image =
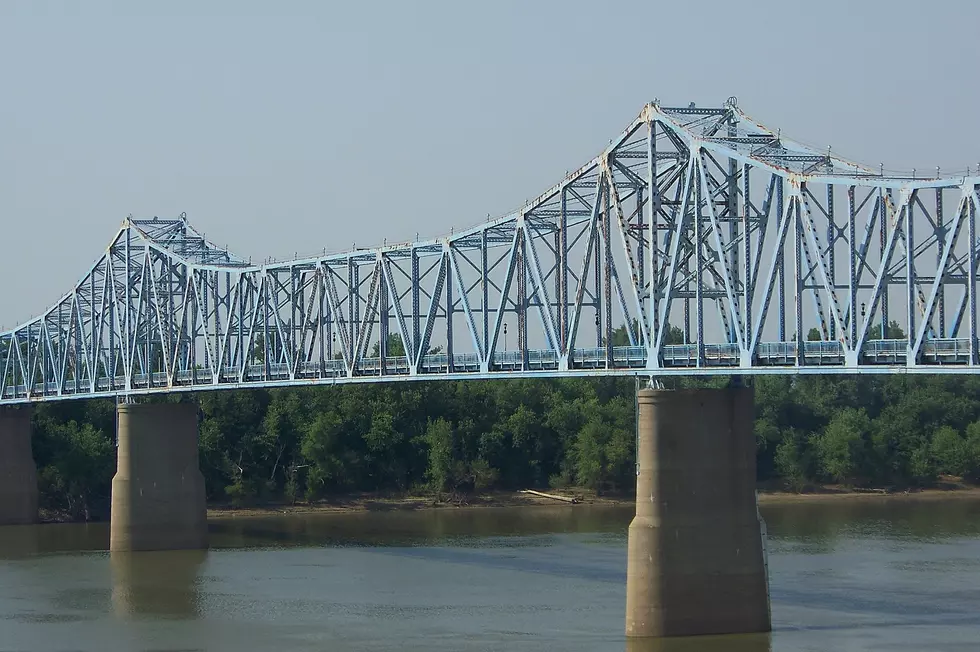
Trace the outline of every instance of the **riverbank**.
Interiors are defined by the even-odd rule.
[[[568,489],[564,490],[548,490],[547,494],[559,496],[565,500],[520,492],[503,491],[469,495],[379,494],[364,493],[344,495],[321,501],[289,503],[281,501],[236,505],[225,503],[212,503],[208,505],[208,518],[215,519],[290,514],[334,513],[397,511],[414,511],[436,509],[472,509],[500,507],[565,506],[571,509],[587,505],[632,506],[635,498],[629,494],[601,495],[585,490]],[[770,488],[760,488],[758,494],[759,504],[807,504],[827,502],[969,500],[980,500],[980,487],[958,483],[947,483],[938,488],[915,489],[907,491],[890,491],[883,489],[856,489],[830,485],[810,486],[800,493]],[[64,523],[81,521],[67,512],[42,508],[39,512],[39,523]],[[109,520],[108,500],[91,511],[91,520],[96,522]]]
[[[364,494],[351,495],[332,500],[307,503],[273,503],[243,506],[213,505],[208,507],[208,517],[216,519],[286,514],[333,513],[382,511],[413,511],[431,509],[463,509],[546,505],[551,506],[567,505],[571,509],[587,505],[633,505],[634,498],[628,495],[602,496],[586,491],[549,491],[554,495],[578,500],[574,505],[566,501],[518,492],[497,492],[464,496],[386,495]],[[804,493],[770,490],[759,490],[759,504],[784,504],[847,501],[912,501],[956,499],[980,500],[980,487],[960,485],[907,491],[857,490],[832,486],[815,487]]]

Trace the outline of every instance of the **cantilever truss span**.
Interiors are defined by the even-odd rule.
[[[0,336],[0,403],[211,388],[396,380],[608,374],[946,372],[977,372],[977,243],[978,177],[889,176],[785,138],[751,119],[731,101],[721,108],[666,108],[652,102],[604,152],[518,211],[445,238],[255,266],[207,242],[184,219],[126,220],[105,254],[75,287],[43,315]]]

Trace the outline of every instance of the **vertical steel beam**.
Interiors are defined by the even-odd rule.
[[[738,294],[737,289],[740,275],[738,260],[739,255],[738,238],[739,220],[737,219],[739,203],[738,198],[738,162],[729,155],[726,179],[727,208],[726,215],[729,224],[729,233],[730,263],[728,267],[731,275],[733,299],[735,312],[732,316],[731,331],[728,338],[728,342],[736,342],[742,339],[742,334],[738,324],[737,317],[741,297]],[[736,114],[733,110],[729,119],[728,136],[733,139],[738,136]],[[724,257],[724,251],[718,250],[719,257]],[[738,335],[734,332],[739,329]]]
[[[743,340],[747,347],[751,337],[753,287],[755,282],[752,273],[752,263],[750,210],[752,206],[750,190],[750,165],[744,164],[742,174],[743,187],[742,198],[742,211],[741,218],[743,247],[744,269],[743,286],[744,324]],[[763,244],[759,242],[760,249]]]
[[[906,336],[908,355],[907,364],[912,365],[917,364],[917,360],[911,359],[911,353],[915,345],[916,322],[915,324],[916,276],[914,262],[915,258],[914,235],[914,210],[917,197],[917,191],[913,191],[907,209],[906,230],[906,271],[905,278],[907,294],[906,299],[906,318],[907,332]]]
[[[131,349],[132,334],[131,329],[131,275],[131,225],[127,218],[125,230],[124,262],[125,270],[125,299],[123,305],[124,314],[123,319],[124,334],[121,343],[124,348],[122,359],[125,368],[124,378],[126,391],[131,389],[132,365],[129,358]]]
[[[193,268],[188,268],[188,292],[191,301],[190,308],[191,310],[190,317],[189,359],[188,366],[191,378],[191,383],[196,385],[198,382],[197,364],[198,328],[198,322],[199,304],[196,298],[195,281]]]
[[[220,311],[222,304],[220,296],[220,283],[221,273],[214,270],[214,291],[213,295],[214,315],[213,319],[214,341],[214,354],[216,358],[214,366],[215,371],[214,375],[215,383],[219,380],[223,363],[223,358],[221,346],[222,339],[221,334],[222,330],[221,326]],[[146,337],[149,342],[149,330]],[[227,291],[230,295],[230,286]],[[149,256],[149,250],[146,255]],[[149,355],[149,347],[147,351]]]
[[[329,310],[326,304],[325,297],[326,291],[323,267],[321,262],[315,270],[314,279],[318,308],[317,332],[318,356],[318,377],[326,377],[326,359],[332,359],[332,329]]]
[[[647,306],[649,317],[647,321],[650,329],[648,336],[648,358],[653,356],[658,343],[659,323],[658,267],[659,247],[658,227],[661,202],[661,196],[657,179],[656,150],[656,121],[650,119],[647,124],[647,173],[648,195],[647,203],[648,211],[647,223],[648,227],[649,251],[649,259],[640,263],[648,267],[649,299]],[[652,361],[648,359],[647,367],[652,366]],[[641,239],[643,234],[641,229]]]
[[[977,200],[977,194],[973,191],[969,212],[968,285],[970,336],[970,365],[976,365],[978,361],[977,348],[977,264],[977,236],[976,232]]]
[[[383,376],[388,373],[387,363],[388,355],[388,344],[390,323],[389,304],[389,288],[386,275],[383,273],[386,263],[383,253],[381,254],[378,261],[379,289],[379,353],[380,358],[379,369],[379,374]]]
[[[778,312],[778,334],[780,342],[786,342],[786,316],[785,293],[785,272],[784,251],[780,243],[777,260],[777,274]],[[786,202],[785,191],[785,179],[779,175],[777,182],[777,203],[779,210],[777,217],[777,231],[781,225],[781,220],[787,220],[791,219]]]
[[[603,211],[601,224],[603,243],[603,289],[602,294],[604,319],[602,323],[604,327],[605,356],[606,368],[613,368],[613,346],[612,337],[613,331],[612,302],[612,269],[613,263],[611,245],[611,197],[614,189],[612,185],[614,181],[610,175],[606,182],[606,190],[603,195]]]
[[[828,222],[827,229],[827,270],[829,277],[829,291],[836,293],[837,285],[835,252],[837,240],[837,229],[835,219],[835,186],[831,183],[827,183],[827,218]],[[836,319],[831,319],[829,340],[834,341],[838,340]],[[836,311],[836,300],[832,300],[831,308]],[[818,249],[814,254],[820,258],[823,254]]]
[[[568,270],[569,266],[568,255],[567,191],[567,187],[563,186],[560,192],[560,212],[558,238],[556,275],[559,329],[558,342],[559,350],[563,353],[567,353],[568,329]]]
[[[711,201],[710,196],[705,197],[703,190],[706,185],[703,179],[704,172],[699,162],[701,157],[694,158],[692,154],[692,163],[695,167],[696,183],[695,195],[696,199],[694,214],[694,229],[695,291],[695,312],[696,324],[697,366],[701,367],[704,363],[703,301],[703,265],[702,228],[704,204]]]
[[[636,218],[636,227],[629,230],[637,235],[637,246],[636,258],[638,262],[636,271],[638,276],[637,287],[638,294],[641,296],[641,305],[643,302],[643,295],[646,279],[646,232],[645,206],[646,206],[645,186],[637,186],[635,190],[636,200],[636,206],[634,214]],[[626,224],[630,226],[629,219]]]
[[[411,253],[412,310],[413,340],[410,347],[417,352],[421,339],[420,314],[420,273],[419,256],[416,248],[413,245]],[[417,354],[412,361],[413,365],[417,365],[419,360]],[[486,238],[484,234],[484,252],[485,250]],[[484,264],[484,280],[486,276],[486,269]]]
[[[879,245],[881,260],[886,260],[887,243],[889,239],[888,228],[889,217],[896,222],[892,229],[898,229],[897,219],[898,215],[892,196],[891,190],[889,189],[883,194],[883,208],[879,228]],[[889,277],[886,265],[881,265],[883,288],[883,292],[880,302],[881,328],[881,339],[889,339],[888,331],[889,323]],[[890,215],[891,210],[895,212]]]
[[[114,390],[116,386],[115,379],[117,371],[117,345],[115,336],[116,328],[115,292],[113,276],[113,268],[111,262],[111,252],[106,255],[104,308],[109,314],[109,346],[106,356],[108,360],[108,385],[110,390]],[[27,391],[30,392],[30,382],[25,371],[25,382],[27,386]]]
[[[446,291],[446,305],[445,309],[446,317],[446,340],[447,368],[449,373],[453,373],[454,369],[453,324],[454,301],[453,294],[453,275],[451,272],[451,262],[447,248],[443,253],[444,260],[443,264],[446,271],[445,279]],[[465,292],[465,288],[461,288],[461,291]]]
[[[848,342],[853,351],[857,341],[857,295],[858,291],[857,284],[857,258],[856,223],[855,185],[850,185],[847,190],[848,200],[848,289]],[[860,351],[854,351],[859,355]]]
[[[262,277],[262,281],[260,285],[259,299],[261,302],[263,338],[263,362],[264,378],[268,380],[271,373],[270,360],[271,354],[269,321],[271,316],[269,307],[270,279],[267,268],[261,271]]]
[[[600,168],[597,182],[598,196],[597,217],[598,235],[595,253],[594,286],[595,292],[594,296],[596,343],[597,348],[603,347],[602,326],[602,297],[604,261],[603,262],[604,244],[601,240],[604,228],[604,211],[608,211],[608,201],[606,197],[606,189],[603,176]]]
[[[795,236],[794,247],[795,315],[795,326],[796,360],[798,365],[803,366],[805,362],[804,346],[805,336],[803,332],[803,296],[804,292],[803,273],[803,253],[802,249],[803,239],[801,216],[801,195],[794,195],[790,200],[793,205],[792,217]]]
[[[943,258],[944,250],[944,243],[946,227],[944,223],[943,208],[943,188],[937,186],[936,191],[936,213],[935,218],[936,232],[936,236],[938,244],[937,253],[937,266]],[[947,337],[946,328],[945,301],[945,282],[939,286],[938,293],[938,337],[943,338]],[[937,275],[941,275],[943,270],[937,268]]]
[[[488,238],[487,229],[484,229],[481,234],[480,252],[481,256],[481,276],[482,304],[481,308],[483,332],[483,350],[486,357],[491,349],[489,323],[490,325],[489,290],[488,247]],[[567,273],[565,277],[567,281]]]
[[[348,328],[348,358],[352,374],[359,358],[359,354],[356,349],[358,340],[358,329],[360,322],[359,309],[360,305],[359,290],[359,268],[353,258],[348,257],[348,311],[349,315]]]
[[[520,232],[524,227],[519,225],[517,239],[515,245],[517,285],[518,348],[521,358],[521,369],[525,371],[528,367],[527,316],[528,299],[526,286],[527,282],[527,276],[525,238],[521,236]]]

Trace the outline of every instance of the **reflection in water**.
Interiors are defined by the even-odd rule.
[[[513,508],[442,509],[422,511],[407,511],[297,514],[284,516],[265,516],[217,519],[208,523],[211,548],[234,548],[264,546],[286,547],[315,545],[400,546],[404,545],[441,544],[461,540],[474,540],[489,537],[524,536],[566,533],[624,533],[633,515],[632,505],[610,506],[572,506]]]
[[[197,582],[199,569],[207,557],[207,550],[182,550],[178,551],[140,552],[111,552],[110,559],[113,585],[112,601],[115,612],[120,616],[141,616],[146,615],[184,618],[196,616],[198,603]]]
[[[437,510],[341,513],[318,513],[217,519],[209,523],[211,548],[282,547],[317,545],[367,545],[386,546],[443,544],[451,541],[495,537],[565,533],[604,533],[623,536],[633,515],[632,504],[614,506],[567,506],[520,508],[441,509]],[[830,552],[841,537],[864,536],[930,541],[967,536],[980,536],[980,501],[967,499],[876,498],[845,498],[828,501],[802,499],[798,502],[761,505],[761,512],[766,521],[769,535],[774,539],[804,543],[810,552]]]
[[[884,498],[839,498],[827,502],[802,500],[794,503],[762,505],[761,510],[770,534],[786,539],[804,541],[815,551],[821,548],[827,551],[832,549],[836,540],[843,536],[869,536],[932,541],[957,537],[980,535],[980,501],[967,498],[955,498],[944,500],[933,498],[905,498],[899,496]]]
[[[21,559],[35,555],[39,550],[39,543],[40,527],[29,525],[17,525],[0,527],[0,559]]]
[[[743,634],[741,635],[685,637],[673,638],[648,638],[628,639],[626,645],[626,652],[771,652],[771,634]]]
[[[107,550],[108,545],[108,523],[79,524],[73,523],[58,524],[0,526],[0,559],[14,559],[49,553]]]

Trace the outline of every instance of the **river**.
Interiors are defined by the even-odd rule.
[[[887,651],[974,652],[980,648],[980,502],[966,499],[938,500],[883,499],[763,506],[769,532],[768,549],[774,633],[770,636],[701,638],[628,646],[623,637],[625,589],[626,529],[632,514],[630,508],[578,506],[447,509],[217,519],[210,522],[210,551],[122,554],[107,554],[108,533],[106,524],[71,524],[0,528],[0,651],[155,651],[227,650],[238,652],[426,650],[694,652]]]

